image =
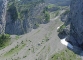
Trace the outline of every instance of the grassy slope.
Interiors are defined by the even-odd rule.
[[[73,52],[67,49],[63,50],[62,51],[55,54],[49,59],[52,60],[80,60],[82,59],[78,57],[80,56],[78,56]]]

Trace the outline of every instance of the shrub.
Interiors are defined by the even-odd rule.
[[[39,27],[39,24],[37,22],[35,25],[34,23],[33,29],[35,29]]]
[[[45,22],[49,22],[50,20],[50,15],[48,11],[48,7],[46,6],[43,11],[45,18]]]
[[[8,34],[3,34],[1,35],[0,36],[0,47],[2,47],[6,45],[6,44],[10,39],[10,35]]]
[[[8,34],[3,34],[1,35],[0,36],[0,40],[3,39],[3,40],[11,38],[10,37],[10,35]]]
[[[35,23],[36,27],[39,27],[39,24],[37,22],[36,25]]]
[[[60,27],[60,28],[56,31],[60,33],[63,32],[64,28],[66,28],[66,26],[64,24],[61,26]]]
[[[46,11],[45,14],[45,21],[48,22],[50,21],[50,16],[49,12]]]

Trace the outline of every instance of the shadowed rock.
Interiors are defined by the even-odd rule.
[[[71,20],[70,29],[70,35],[71,37],[72,35],[72,39],[73,38],[76,43],[73,42],[70,36],[70,39],[70,41],[74,43],[72,44],[75,44],[82,48],[83,48],[82,46],[83,44],[83,0],[73,0],[71,1],[70,10],[70,22]]]

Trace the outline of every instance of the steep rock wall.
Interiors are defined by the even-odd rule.
[[[29,32],[34,28],[34,29],[38,27],[40,25],[38,24],[44,23],[48,23],[46,22],[50,20],[48,20],[50,16],[49,15],[47,11],[45,13],[46,8],[45,8],[47,4],[48,3],[50,2],[46,2],[46,0],[44,2],[44,0],[0,0],[0,4],[1,2],[0,7],[1,7],[0,14],[1,19],[0,20],[0,33],[15,34],[19,34],[17,35],[23,34]],[[7,3],[6,1],[7,1],[9,2]]]
[[[32,1],[25,0],[24,2],[17,2],[19,5],[16,6],[14,4],[12,4],[12,7],[10,7],[10,9],[7,11],[7,16],[6,16],[6,27],[5,27],[5,31],[7,34],[17,34],[20,35],[20,34],[24,34],[24,33],[30,32],[33,28],[37,28],[37,27],[40,23],[44,23],[44,14],[42,13],[45,7],[45,4],[41,2],[40,3],[37,3],[36,7],[35,5],[33,6],[32,4],[31,7],[26,8],[26,6],[25,7],[23,7],[24,5],[29,5],[29,3],[32,3],[33,4],[34,1],[32,0]],[[18,15],[17,9],[18,11],[21,11],[22,10],[22,12],[20,13],[21,16],[20,16],[20,19]],[[29,8],[29,11],[28,11],[28,8]],[[25,9],[25,10],[22,10],[22,9]],[[19,6],[21,6],[20,8]],[[14,7],[12,8],[12,7]],[[14,8],[14,10],[13,9]],[[22,0],[21,0],[22,1]],[[11,3],[11,2],[10,2]],[[18,6],[18,7],[17,7]],[[25,11],[26,10],[26,11]]]
[[[71,39],[70,39],[73,44],[77,44],[77,45],[82,47],[83,43],[83,0],[73,0],[71,1],[70,10],[70,18],[69,18],[71,22],[70,26],[71,24],[70,29],[70,36],[72,36]]]
[[[8,1],[6,0],[0,0],[0,33],[3,34],[5,33],[5,29],[6,21],[6,13],[7,5]]]

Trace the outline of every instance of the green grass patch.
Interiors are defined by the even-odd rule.
[[[22,45],[17,45],[16,47],[11,49],[10,51],[3,55],[6,56],[4,57],[10,56],[17,53],[23,48],[24,48],[26,44],[20,44]]]
[[[50,15],[48,11],[46,11],[44,15],[45,15],[45,21],[48,22],[50,21]]]
[[[10,44],[10,35],[8,34],[3,34],[1,35],[0,36],[0,50],[4,48]]]
[[[9,40],[5,42],[3,46],[0,47],[0,50],[8,46],[9,44],[10,46],[10,40]]]
[[[56,31],[60,33],[63,32],[64,28],[65,28],[67,27],[63,24],[64,25],[61,25],[59,29]]]
[[[48,7],[48,9],[55,7],[55,5],[54,4],[50,4],[46,7]]]
[[[81,60],[81,58],[79,57],[73,52],[67,49],[65,50],[64,50],[60,52],[57,53],[50,58],[50,60]]]

